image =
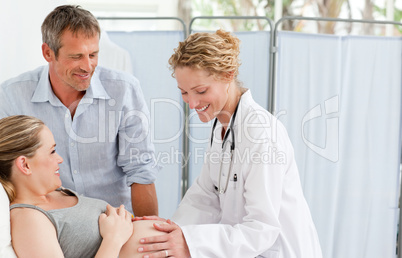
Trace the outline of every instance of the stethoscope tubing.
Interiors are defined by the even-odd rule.
[[[227,141],[228,135],[231,134],[232,141],[230,147],[230,161],[229,170],[226,181],[225,187],[223,190],[221,186],[222,168],[222,163],[220,163],[219,175],[218,180],[218,193],[223,194],[226,192],[230,178],[231,170],[232,170],[233,158],[233,154],[235,147],[235,138],[233,129],[233,125],[235,120],[238,108],[238,104],[232,116],[232,120],[231,121],[228,129],[224,137],[222,144],[222,153],[224,150],[224,146]],[[211,137],[211,146],[213,142],[214,133],[217,123],[217,118],[215,118],[215,119],[212,130]]]

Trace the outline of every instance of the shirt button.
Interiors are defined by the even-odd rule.
[[[74,147],[75,144],[73,142],[70,144],[72,146],[70,147]]]
[[[74,170],[73,173],[76,174],[79,172],[76,170]]]
[[[69,114],[66,113],[65,116],[67,119],[69,116]]]

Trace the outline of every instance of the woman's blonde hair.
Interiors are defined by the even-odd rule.
[[[0,120],[0,181],[4,188],[11,202],[15,199],[15,191],[14,187],[10,181],[13,163],[19,156],[33,157],[36,151],[41,145],[39,134],[45,124],[42,121],[34,117],[21,115],[11,116],[1,119]]]
[[[189,35],[185,41],[179,43],[179,46],[174,50],[174,54],[170,57],[169,61],[170,69],[173,70],[172,76],[174,77],[174,70],[178,67],[187,67],[205,70],[215,77],[215,79],[221,80],[224,79],[227,74],[233,73],[233,78],[236,79],[238,74],[238,69],[241,63],[239,57],[240,49],[239,51],[240,40],[230,33],[223,30],[218,30],[214,33],[196,33]]]

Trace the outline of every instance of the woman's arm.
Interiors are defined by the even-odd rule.
[[[121,248],[127,241],[133,233],[133,226],[131,214],[125,210],[122,204],[117,210],[108,204],[106,212],[100,215],[99,220],[100,233],[103,239],[100,247],[95,257],[96,258],[103,258],[118,257]]]
[[[63,253],[59,244],[55,227],[49,219],[43,214],[35,209],[25,208],[12,209],[10,216],[11,220],[11,225],[12,245],[18,257],[22,258],[27,257],[31,258],[40,257],[40,258],[47,257],[51,258],[64,257]],[[101,245],[95,257],[102,258],[118,257],[121,248],[131,235],[133,231],[133,226],[131,220],[131,214],[125,210],[123,205],[116,209],[107,204],[107,211],[99,217],[99,221],[100,233],[103,238]]]
[[[28,208],[18,208],[10,211],[11,226],[12,244],[18,257],[22,258],[27,257],[31,258],[40,257],[64,257],[62,251],[58,242],[56,230],[51,221],[42,213],[36,210]]]

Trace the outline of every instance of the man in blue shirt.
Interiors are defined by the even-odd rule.
[[[72,189],[86,196],[103,199],[115,207],[123,204],[137,216],[158,215],[158,205],[154,183],[158,167],[155,160],[154,148],[150,140],[149,129],[149,113],[138,80],[129,74],[103,68],[97,67],[99,48],[100,28],[97,20],[91,13],[77,6],[66,5],[58,7],[47,16],[42,25],[42,53],[48,64],[9,80],[3,83],[0,88],[0,117],[21,114],[34,116],[43,120],[53,133],[57,144],[57,151],[65,160],[60,166],[60,174],[64,187]]]

